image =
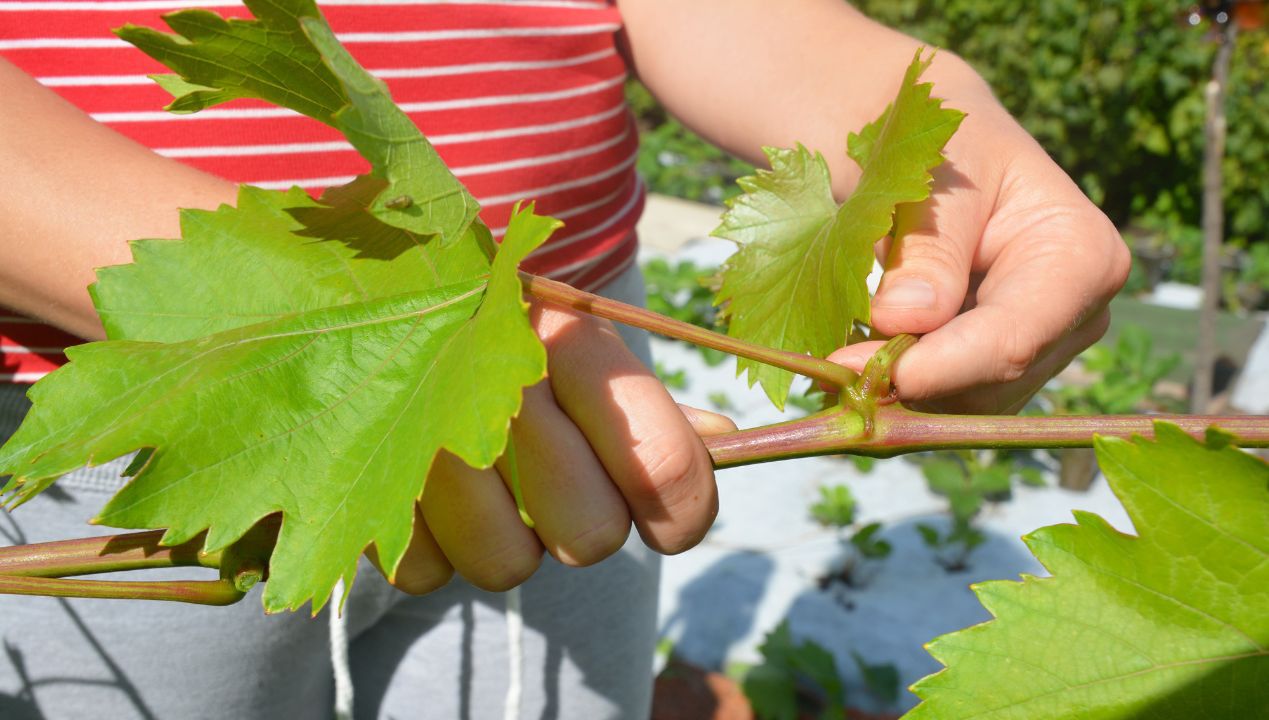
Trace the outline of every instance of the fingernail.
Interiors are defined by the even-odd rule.
[[[858,372],[862,371],[871,355],[871,353],[861,351],[856,352],[846,352],[839,356],[836,354],[833,358],[833,362]]]
[[[917,278],[903,278],[885,286],[878,299],[877,306],[892,309],[931,309],[935,307],[936,296],[934,287],[927,281]]]

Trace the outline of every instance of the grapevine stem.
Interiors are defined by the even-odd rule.
[[[159,543],[165,531],[155,530],[128,534],[85,538],[0,548],[0,577],[16,576],[50,578],[152,568],[201,566],[212,568],[220,568],[222,553],[202,553],[203,536],[198,537],[186,543],[170,547],[162,547]]]
[[[265,577],[268,556],[274,546],[281,519],[271,515],[261,521],[234,544],[222,551],[203,552],[204,536],[200,535],[180,545],[164,546],[160,544],[165,531],[159,530],[49,542],[0,548],[0,594],[34,595],[89,598],[165,600],[210,605],[226,605],[239,601],[253,585]],[[144,569],[195,566],[218,569],[222,578],[218,580],[129,581],[65,579],[69,576]]]
[[[0,594],[95,598],[108,599],[139,599],[173,601],[207,605],[227,605],[235,603],[243,597],[244,593],[236,588],[232,580],[198,581],[116,581],[88,580],[0,575]]]
[[[1216,426],[1236,436],[1239,447],[1269,447],[1269,418],[1258,416],[1059,416],[1053,417],[940,415],[914,412],[895,404],[876,409],[875,432],[865,433],[859,414],[837,408],[794,421],[713,436],[703,439],[718,469],[791,458],[840,453],[884,457],[920,451],[977,448],[1047,448],[1092,447],[1094,435],[1107,437],[1154,436],[1154,421],[1172,422],[1190,435],[1201,439],[1209,426]]]
[[[837,388],[849,387],[858,376],[854,371],[831,362],[810,356],[769,348],[737,339],[703,328],[663,316],[657,313],[576,289],[566,284],[521,272],[521,278],[528,292],[540,300],[565,306],[652,332],[789,370]]]

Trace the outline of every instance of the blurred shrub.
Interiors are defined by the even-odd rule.
[[[1199,224],[1204,107],[1203,94],[1215,48],[1205,26],[1191,27],[1183,21],[1190,4],[1177,0],[1046,0],[1034,3],[1011,0],[855,0],[856,6],[877,20],[962,56],[987,78],[1002,102],[1116,223],[1122,226],[1135,217],[1155,217],[1183,227]],[[1228,144],[1224,172],[1228,235],[1263,239],[1269,222],[1269,94],[1269,34],[1258,32],[1241,35],[1233,62],[1228,104]]]
[[[1153,340],[1148,330],[1139,326],[1127,325],[1122,328],[1115,344],[1098,343],[1081,354],[1080,359],[1090,377],[1086,383],[1065,385],[1044,393],[1053,406],[1053,413],[1060,415],[1129,414],[1150,410],[1178,410],[1168,398],[1155,394],[1155,388],[1181,360],[1175,353],[1160,357],[1154,351]]]

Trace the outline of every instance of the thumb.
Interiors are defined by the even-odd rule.
[[[681,404],[678,404],[680,410],[698,436],[707,437],[737,430],[736,424],[729,418],[723,415]]]
[[[881,282],[872,302],[872,326],[888,336],[903,333],[922,334],[932,331],[952,319],[961,309],[967,293],[971,264],[979,237],[963,223],[949,222],[947,208],[941,213],[936,212],[938,202],[928,201],[924,203],[901,205],[896,213],[895,240],[890,245]]]

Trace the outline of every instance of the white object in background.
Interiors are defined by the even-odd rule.
[[[636,230],[643,248],[652,250],[664,255],[673,255],[687,243],[709,237],[710,233],[718,226],[724,208],[662,195],[649,193],[646,200],[645,210],[638,223]]]
[[[336,720],[353,720],[353,692],[348,647],[347,619],[342,613],[342,605],[345,595],[345,584],[342,576],[335,585],[329,606],[329,623],[330,657],[333,669],[335,694],[334,711]]]
[[[504,709],[504,720],[518,720],[520,713],[524,657],[523,646],[523,620],[521,610],[521,592],[519,587],[515,587],[503,593],[506,610],[506,621],[508,637],[509,677]]]
[[[1157,285],[1151,295],[1147,297],[1147,301],[1155,305],[1179,309],[1196,310],[1201,306],[1203,298],[1203,289],[1197,286],[1172,282],[1162,282]]]
[[[1248,355],[1246,363],[1236,382],[1231,398],[1231,405],[1245,412],[1253,414],[1269,414],[1269,319],[1263,326]]]

